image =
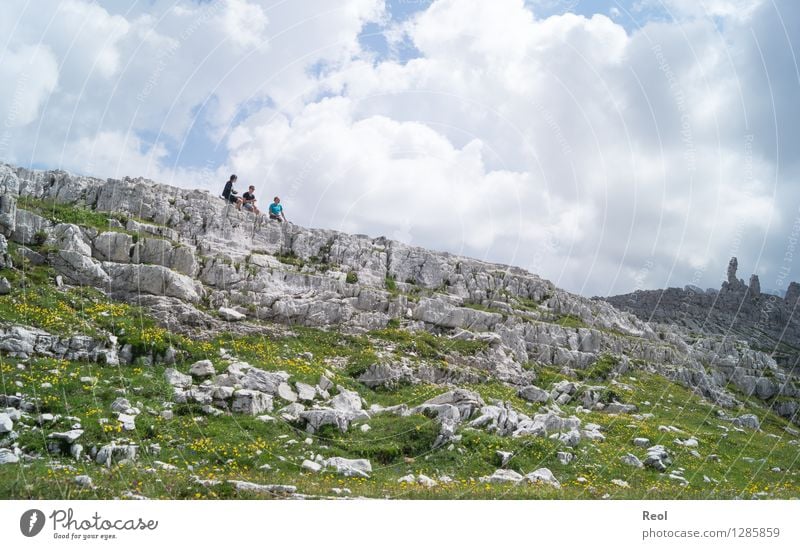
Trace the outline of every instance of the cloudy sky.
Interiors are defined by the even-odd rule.
[[[143,176],[180,186],[209,188],[218,194],[229,173],[237,172],[240,185],[255,184],[262,204],[281,194],[289,219],[299,224],[393,238],[413,244],[525,267],[572,291],[597,296],[690,283],[718,287],[730,256],[738,255],[741,278],[758,272],[763,289],[782,288],[800,276],[800,72],[800,2],[789,0],[156,0],[3,0],[0,11],[0,161],[106,177]]]

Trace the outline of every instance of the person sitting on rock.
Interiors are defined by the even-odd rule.
[[[252,212],[257,215],[260,215],[260,210],[255,206],[256,198],[254,193],[255,189],[254,185],[250,185],[249,190],[242,194],[242,206],[247,210]]]
[[[287,221],[283,212],[283,207],[280,203],[280,198],[276,196],[273,203],[269,207],[269,218],[282,222]]]
[[[238,194],[236,190],[233,189],[233,185],[238,178],[235,174],[231,174],[230,179],[226,182],[222,194],[222,198],[231,203],[236,205],[237,210],[241,210],[242,200],[240,197],[236,196]]]

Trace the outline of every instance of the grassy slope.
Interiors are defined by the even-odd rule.
[[[22,430],[19,442],[27,451],[39,452],[46,458],[24,464],[0,466],[0,498],[111,498],[127,490],[154,498],[215,498],[238,497],[227,484],[206,488],[193,483],[191,477],[294,484],[301,493],[328,497],[332,488],[349,488],[354,496],[404,498],[555,498],[673,498],[798,497],[799,446],[787,444],[786,422],[751,402],[746,409],[762,417],[762,432],[741,432],[716,419],[716,408],[687,390],[660,377],[638,371],[619,380],[631,388],[613,387],[622,401],[638,404],[640,412],[654,414],[649,420],[591,412],[581,419],[603,425],[607,439],[601,443],[582,442],[576,450],[565,449],[555,440],[529,437],[512,440],[465,427],[462,440],[451,449],[430,450],[438,425],[421,416],[372,418],[368,433],[355,426],[347,433],[325,430],[306,443],[307,434],[282,421],[267,423],[245,416],[205,416],[193,405],[175,406],[173,420],[162,420],[157,414],[171,398],[171,389],[163,379],[164,365],[115,367],[47,359],[32,359],[19,368],[20,361],[0,356],[0,392],[35,395],[42,411],[78,417],[86,431],[80,441],[86,448],[126,437],[145,448],[156,442],[162,449],[156,456],[142,453],[137,464],[106,469],[89,462],[45,457],[46,434],[69,429],[72,421]],[[56,334],[112,332],[140,353],[161,352],[170,344],[181,352],[180,370],[196,359],[211,358],[221,372],[220,347],[266,370],[286,370],[297,380],[315,383],[324,370],[334,371],[334,382],[358,390],[369,403],[417,405],[446,389],[429,385],[405,386],[394,392],[368,390],[353,378],[376,359],[376,345],[415,360],[445,361],[448,352],[469,353],[481,350],[475,343],[453,342],[427,334],[413,335],[394,328],[359,337],[297,327],[284,336],[239,338],[228,335],[209,341],[197,341],[163,331],[136,307],[110,301],[93,290],[56,290],[46,268],[26,266],[24,270],[0,270],[0,274],[26,286],[0,298],[0,318],[43,328]],[[635,470],[621,463],[619,457],[629,451],[644,459],[644,451],[631,443],[634,436],[665,444],[674,455],[674,464],[691,483],[687,488],[650,469]],[[548,466],[563,485],[562,491],[535,486],[484,485],[476,479],[491,473],[499,466],[498,449],[515,453],[508,467],[524,473]],[[330,474],[313,474],[300,469],[300,462],[318,453],[324,456],[365,457],[372,461],[374,473],[369,480],[346,479]],[[122,394],[142,410],[135,432],[122,433],[109,409],[112,401]],[[486,400],[503,399],[531,415],[537,408],[517,398],[513,389],[495,382],[473,386]],[[409,473],[450,476],[455,482],[431,489],[400,484],[396,479]],[[695,457],[672,440],[696,436],[700,455],[719,454],[720,462]],[[536,366],[543,388],[562,377],[554,371]],[[79,473],[92,476],[98,489],[80,488],[71,480]],[[576,460],[562,466],[555,457],[560,450],[574,451]],[[176,472],[157,469],[155,459],[177,466]],[[685,434],[661,432],[659,425],[674,425]],[[632,487],[623,489],[611,483],[612,478],[626,480]],[[593,372],[600,378],[608,374],[606,367]],[[299,357],[304,351],[313,352],[313,359]],[[704,475],[720,482],[704,483]]]

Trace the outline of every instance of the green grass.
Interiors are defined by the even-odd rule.
[[[358,282],[358,277],[356,272],[354,271],[349,271],[346,276],[346,280],[345,278],[346,283],[350,284],[354,284]]]
[[[275,256],[281,263],[301,268],[307,263],[300,258],[292,251],[282,254],[276,254]]]
[[[589,326],[579,317],[575,315],[569,314],[565,314],[555,321],[555,323],[563,327],[576,329],[579,328],[588,328]]]
[[[162,448],[158,454],[141,453],[137,463],[107,469],[94,463],[47,455],[47,433],[69,429],[74,420],[67,419],[33,430],[33,418],[24,419],[18,442],[27,453],[40,454],[41,459],[0,467],[0,498],[116,498],[127,490],[152,498],[209,499],[268,497],[236,493],[229,484],[201,488],[190,477],[297,485],[298,491],[314,497],[328,497],[333,488],[348,488],[354,497],[389,498],[499,498],[624,499],[747,499],[764,492],[767,498],[800,498],[798,447],[788,444],[787,423],[756,399],[743,399],[743,408],[729,414],[754,413],[762,419],[762,431],[737,431],[717,417],[718,408],[678,384],[640,369],[618,379],[631,388],[609,385],[604,396],[635,405],[650,418],[592,412],[580,415],[583,422],[601,424],[607,439],[600,443],[583,442],[575,449],[566,449],[556,440],[538,437],[503,437],[461,424],[459,441],[431,450],[439,429],[435,421],[421,415],[372,417],[366,433],[356,424],[346,433],[327,428],[310,437],[301,427],[280,420],[268,423],[243,415],[205,416],[196,405],[175,405],[171,421],[158,415],[173,394],[164,377],[165,365],[157,361],[151,367],[107,365],[42,358],[23,360],[0,355],[0,385],[3,393],[18,392],[37,403],[38,411],[77,417],[85,431],[80,442],[86,449],[126,439],[144,449],[155,443]],[[356,378],[378,360],[399,360],[404,357],[447,365],[446,358],[482,352],[488,344],[399,329],[400,323],[362,335],[346,335],[336,331],[264,324],[262,334],[222,334],[208,341],[173,334],[158,326],[141,308],[111,301],[99,291],[87,289],[58,290],[51,285],[52,270],[28,265],[23,269],[4,269],[0,274],[14,280],[13,293],[0,297],[0,319],[35,326],[59,335],[86,334],[96,337],[113,334],[141,355],[157,355],[171,345],[180,352],[177,367],[185,373],[191,361],[209,357],[220,372],[227,363],[220,358],[220,348],[264,370],[289,372],[292,380],[316,384],[324,372],[340,387],[357,389],[369,404],[416,406],[452,387],[421,383],[390,390],[369,390]],[[652,444],[665,444],[691,484],[684,488],[651,469],[635,470],[621,463],[619,457],[628,451],[644,459],[644,450],[631,444],[634,437],[648,437]],[[476,480],[499,467],[498,450],[514,452],[509,467],[523,474],[547,466],[563,484],[562,491],[540,486],[484,485]],[[311,454],[371,459],[374,471],[370,479],[347,479],[330,473],[312,474],[299,466]],[[542,408],[517,398],[516,389],[495,380],[465,386],[478,392],[487,403],[502,401],[531,416]],[[122,394],[141,410],[134,432],[124,432],[110,411],[110,404]],[[579,375],[587,384],[607,383],[618,358],[605,354]],[[455,482],[429,489],[396,482],[407,473],[450,476]],[[537,385],[546,390],[567,376],[553,368],[531,363]],[[692,436],[699,440],[700,459],[672,440]],[[72,480],[78,473],[92,476],[97,490],[78,488]],[[155,459],[173,464],[179,470],[148,472]],[[575,453],[575,461],[562,466],[555,453],[565,450]],[[683,434],[661,432],[660,425],[676,425]],[[610,483],[617,477],[632,485],[628,490]],[[570,416],[579,399],[561,407]],[[718,485],[703,482],[703,475],[720,481]],[[765,458],[765,463],[745,461],[744,457]],[[720,462],[704,459],[710,454],[719,454]],[[58,468],[68,464],[74,471]]]
[[[399,352],[405,354],[413,354],[421,358],[434,359],[442,359],[451,353],[466,355],[472,355],[488,348],[488,343],[475,340],[457,340],[431,334],[427,332],[412,332],[400,329],[389,328],[368,332],[370,336],[386,341],[394,343]]]
[[[125,214],[110,212],[101,212],[77,205],[60,202],[48,199],[38,199],[27,196],[20,196],[18,200],[18,207],[35,213],[55,223],[69,223],[87,227],[91,227],[101,230],[121,230],[110,225],[109,219],[115,219],[123,224],[127,223],[129,217]]]

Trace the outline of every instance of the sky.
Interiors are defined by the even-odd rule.
[[[797,153],[800,129],[800,2],[789,0],[221,0],[141,0],[122,3],[109,0],[5,0],[0,3],[0,161],[40,169],[58,169],[105,178],[145,177],[164,183],[219,192],[230,174],[237,173],[239,186],[255,185],[261,206],[280,194],[288,218],[297,224],[398,239],[406,243],[526,268],[575,293],[600,296],[689,284],[718,288],[730,257],[738,256],[741,279],[758,273],[763,290],[783,289],[800,275],[800,157]]]

